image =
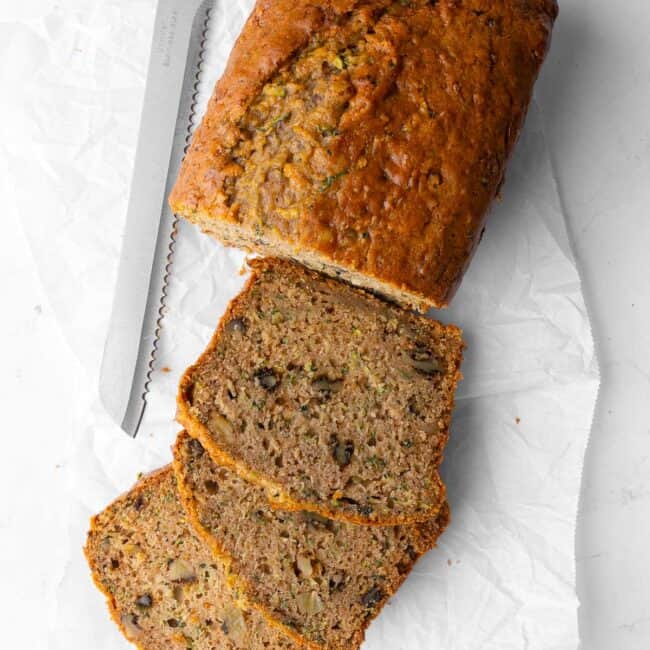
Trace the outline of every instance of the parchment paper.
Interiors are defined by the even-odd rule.
[[[482,244],[451,309],[433,316],[462,326],[469,346],[444,467],[453,519],[437,550],[428,554],[368,632],[365,648],[417,650],[576,650],[578,641],[574,556],[574,536],[582,467],[598,386],[598,373],[589,323],[546,148],[539,106],[533,106],[510,168],[502,199],[493,209]],[[27,163],[16,154],[15,167],[9,170],[18,197],[30,178],[28,163],[46,172],[50,211],[46,214],[18,205],[39,268],[64,332],[88,371],[88,393],[76,396],[84,414],[68,441],[69,459],[65,466],[70,493],[70,539],[65,566],[52,568],[61,577],[52,599],[50,647],[62,650],[129,648],[109,622],[101,597],[93,589],[81,552],[88,517],[133,483],[137,474],[170,461],[169,447],[179,427],[173,422],[175,390],[180,373],[201,352],[227,303],[243,283],[241,253],[226,250],[183,221],[179,227],[161,341],[142,431],[136,442],[127,438],[101,410],[95,391],[115,275],[144,76],[142,56],[131,66],[125,28],[137,37],[139,50],[150,29],[151,13],[141,2],[137,11],[105,11],[102,43],[83,41],[89,23],[97,17],[80,14],[77,22],[57,18],[57,10],[47,17],[45,36],[26,36],[25,49],[38,52],[27,66],[51,80],[53,71],[68,71],[42,93],[38,109],[25,107],[23,117],[33,158]],[[203,107],[252,2],[218,2],[212,15],[199,97]],[[49,103],[50,115],[60,127],[52,141],[37,127]],[[74,58],[76,46],[95,54],[83,63]],[[12,134],[7,132],[6,147],[12,153]],[[72,108],[62,97],[72,97]]]

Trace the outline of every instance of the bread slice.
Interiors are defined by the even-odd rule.
[[[180,380],[177,419],[220,464],[230,466],[248,480],[267,487],[269,498],[281,508],[313,511],[330,518],[371,525],[395,525],[433,518],[445,500],[445,489],[437,471],[447,439],[463,346],[460,330],[415,315],[357,289],[283,260],[251,260],[252,276],[242,293],[231,303],[206,351]]]
[[[243,650],[294,649],[302,647],[269,624],[259,612],[242,608],[237,592],[228,586],[224,566],[215,560],[209,549],[196,535],[188,524],[177,494],[175,479],[171,468],[167,467],[143,479],[127,494],[118,499],[92,520],[85,551],[96,585],[106,596],[111,614],[126,638],[142,650],[169,650],[173,648],[199,650],[231,649],[238,648]]]
[[[287,512],[270,508],[263,488],[248,483],[234,472],[213,462],[199,442],[182,432],[174,448],[174,467],[182,500],[191,522],[211,546],[216,556],[225,561],[236,584],[252,605],[257,607],[271,620],[284,626],[286,632],[311,647],[349,650],[360,647],[366,627],[404,580],[419,557],[433,546],[448,523],[449,513],[446,503],[436,519],[415,525],[398,527],[370,527],[329,520],[309,512]]]
[[[170,199],[172,209],[224,243],[269,255],[288,257],[420,309],[445,306],[449,302],[482,235],[486,214],[504,179],[506,164],[519,134],[549,42],[557,8],[556,0],[272,0],[259,0],[236,45],[186,157]]]

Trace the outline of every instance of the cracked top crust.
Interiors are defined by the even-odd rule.
[[[552,0],[356,0],[259,0],[237,43],[187,155],[170,199],[173,209],[225,243],[292,258],[329,273],[343,273],[353,283],[378,290],[400,302],[420,308],[448,304],[480,238],[485,215],[502,182],[506,163],[521,127],[549,41],[558,5]]]

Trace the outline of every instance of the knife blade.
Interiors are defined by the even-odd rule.
[[[166,199],[179,169],[189,138],[200,57],[213,0],[159,0],[155,17],[153,38],[137,147],[114,301],[100,374],[99,389],[100,398],[109,415],[132,437],[136,436],[145,410],[150,373],[154,362],[176,223]]]

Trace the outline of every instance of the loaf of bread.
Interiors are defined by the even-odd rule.
[[[448,522],[449,514],[446,503],[436,519],[420,524],[398,527],[368,527],[329,520],[309,512],[288,512],[271,509],[262,488],[248,483],[232,471],[213,462],[198,441],[182,432],[174,448],[174,467],[181,497],[194,528],[202,534],[218,558],[227,564],[234,583],[252,605],[258,607],[271,620],[284,626],[286,632],[310,647],[349,650],[359,647],[366,627],[404,580],[419,557],[433,546]]]
[[[228,586],[224,565],[214,559],[209,548],[195,534],[188,524],[177,493],[173,471],[168,467],[144,479],[130,492],[116,501],[92,520],[85,551],[96,585],[106,596],[110,612],[127,639],[143,650],[169,650],[173,648],[199,650],[229,649],[254,650],[284,649],[293,650],[303,647],[274,627],[255,609],[249,611],[239,605],[239,595]]]
[[[480,239],[489,206],[503,183],[505,166],[523,122],[535,80],[546,53],[558,4],[551,0],[259,0],[233,50],[225,74],[217,84],[202,124],[195,134],[169,201],[173,209],[224,243],[269,255],[289,257],[419,309],[448,304]]]
[[[399,308],[351,286],[336,281],[291,262],[275,259],[255,259],[250,262],[253,273],[244,290],[230,305],[206,351],[180,380],[177,419],[209,452],[217,462],[234,468],[243,477],[267,488],[270,499],[283,509],[311,510],[329,518],[371,525],[395,525],[432,519],[445,501],[445,488],[437,473],[447,439],[463,347],[460,331]]]

